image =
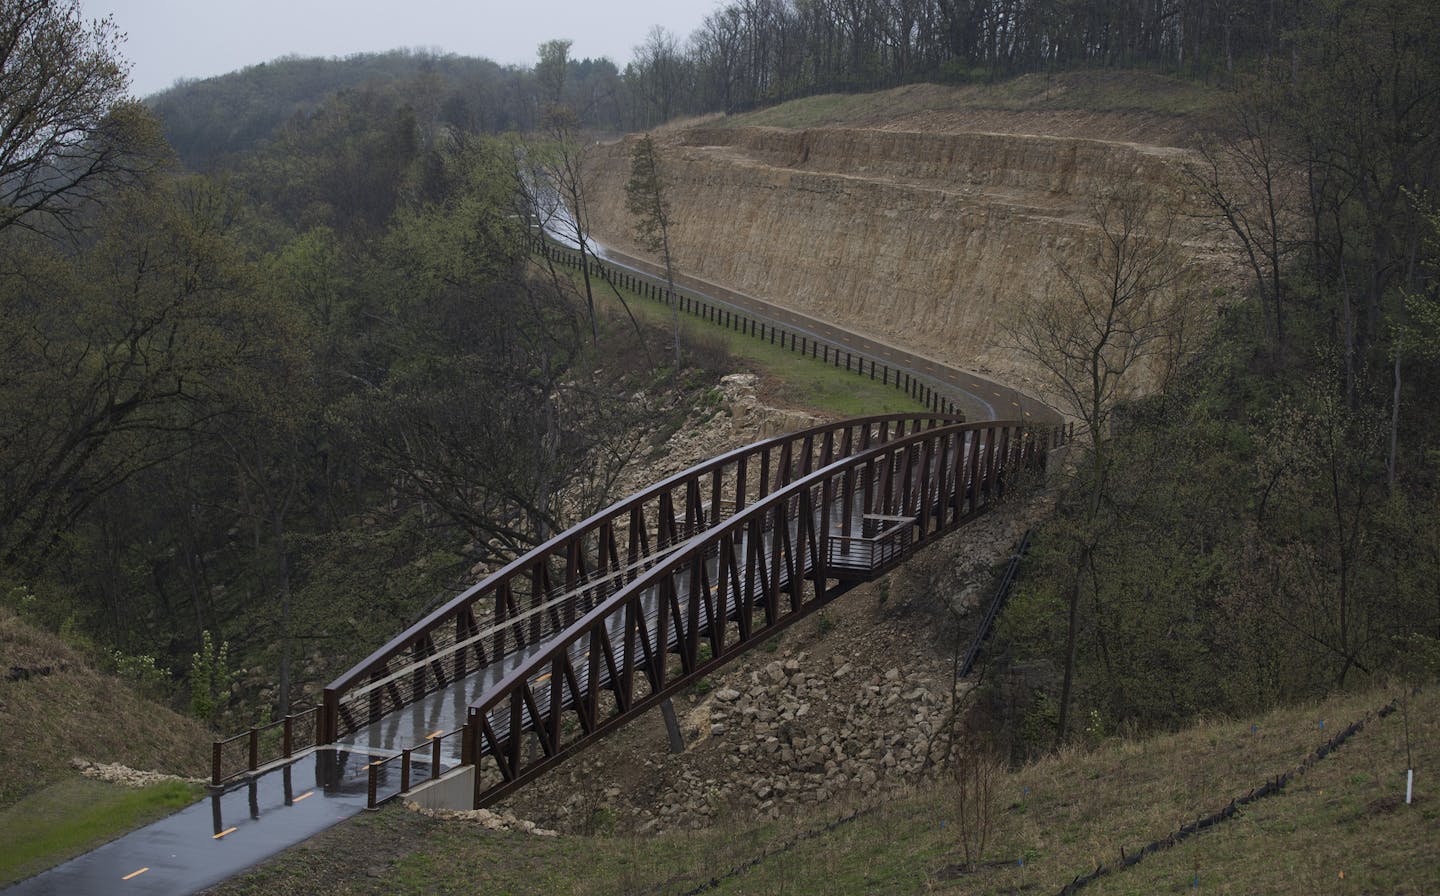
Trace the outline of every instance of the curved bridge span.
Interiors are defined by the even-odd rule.
[[[215,743],[209,799],[11,888],[16,894],[111,893],[121,884],[136,893],[184,893],[208,886],[369,806],[428,785],[435,802],[454,808],[490,804],[845,592],[892,569],[920,548],[977,517],[1042,470],[1049,449],[1060,446],[1065,432],[1042,411],[1001,386],[738,295],[717,299],[690,283],[672,296],[647,272],[606,261],[599,270],[688,313],[899,388],[931,411],[845,420],[741,447],[629,496],[523,555],[408,628],[325,688],[322,705]],[[954,409],[978,404],[987,417],[1008,404],[1020,419],[967,422]],[[587,263],[568,251],[557,256],[562,263]]]
[[[427,615],[327,686],[321,707],[264,728],[216,744],[212,779],[216,786],[253,772],[268,758],[288,760],[308,744],[319,746],[317,775],[339,786],[363,776],[372,806],[459,769],[468,777],[462,798],[453,782],[446,785],[447,803],[480,806],[493,802],[847,591],[892,569],[922,546],[977,517],[1039,469],[1065,434],[1056,424],[1009,420],[966,422],[945,395],[945,379],[895,374],[894,383],[931,407],[931,412],[848,419],[755,443],[709,460],[624,499],[528,552]],[[692,286],[672,297],[650,277],[652,296],[689,312],[785,345],[787,326],[750,307],[736,312]],[[790,333],[791,347],[873,378],[882,364],[848,347],[821,352],[824,341]],[[581,265],[572,252],[559,251],[551,258]]]
[[[956,528],[989,507],[1026,472],[1041,466],[1047,445],[1012,423],[962,424],[933,419],[919,429],[833,459],[777,488],[728,519],[720,519],[608,596],[467,707],[467,740],[475,766],[474,799],[476,806],[498,799],[587,744],[852,588],[891,569],[919,547]]]
[[[847,420],[756,443],[694,467],[614,505],[528,553],[433,612],[326,687],[318,740],[367,757],[372,802],[383,801],[455,766],[473,767],[472,805],[492,802],[831,600],[893,568],[920,547],[976,517],[1041,466],[1056,437],[1007,421],[967,423],[945,414],[879,416]]]

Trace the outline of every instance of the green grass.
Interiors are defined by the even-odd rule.
[[[805,816],[764,823],[748,822],[740,811],[706,830],[655,835],[546,838],[484,831],[463,823],[430,821],[397,807],[343,825],[220,889],[219,893],[510,893],[677,894],[718,878],[713,894],[955,893],[976,894],[1055,893],[1074,877],[1161,837],[1296,765],[1341,728],[1391,700],[1394,691],[1377,690],[1269,713],[1251,720],[1208,720],[1178,733],[1143,739],[1112,739],[1089,751],[1070,750],[1003,774],[996,780],[997,810],[985,865],[973,873],[957,873],[962,854],[955,827],[955,790],[943,777],[903,793],[858,795],[870,808],[852,822],[832,825],[855,808],[837,800]],[[1198,872],[1201,893],[1440,893],[1440,804],[1434,784],[1440,764],[1440,690],[1432,687],[1414,700],[1410,718],[1419,796],[1414,806],[1402,805],[1405,728],[1401,713],[1370,720],[1366,728],[1275,796],[1249,805],[1234,819],[1090,885],[1085,894],[1191,893]]]
[[[16,882],[94,848],[130,830],[166,816],[194,802],[204,792],[202,787],[181,782],[167,782],[142,788],[130,788],[74,775],[63,779],[5,809],[0,812],[0,887]]]
[[[924,412],[925,406],[895,388],[815,359],[682,313],[681,322],[682,363],[685,354],[700,345],[701,354],[711,354],[706,343],[718,346],[738,363],[739,368],[779,380],[778,396],[784,403],[839,417],[886,413]],[[663,329],[668,335],[671,325],[671,312],[668,306],[625,289],[621,289],[630,310],[641,323]],[[608,286],[597,282],[597,304],[616,314],[624,313]]]

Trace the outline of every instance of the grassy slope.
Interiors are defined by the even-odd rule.
[[[166,784],[135,790],[83,779],[69,764],[76,757],[192,776],[207,774],[210,734],[200,724],[139,696],[118,679],[93,670],[83,657],[59,638],[28,625],[7,608],[0,608],[0,757],[0,886],[38,871],[192,802],[196,792],[189,784]]]
[[[811,817],[642,838],[539,837],[489,832],[458,822],[433,822],[396,807],[339,827],[220,889],[221,893],[683,893],[719,877],[716,893],[1053,893],[1100,862],[1114,862],[1122,846],[1132,852],[1295,766],[1330,736],[1393,699],[1391,693],[1371,692],[1274,712],[1252,721],[1208,721],[1176,734],[1135,741],[1110,740],[1091,752],[1070,751],[1004,775],[996,783],[999,811],[985,859],[996,864],[969,875],[953,872],[962,857],[955,834],[954,791],[942,780],[916,792],[877,799],[852,822],[824,829],[852,808],[833,804]],[[1405,761],[1403,715],[1371,719],[1365,729],[1278,795],[1243,808],[1235,819],[1089,886],[1087,894],[1192,892],[1197,873],[1203,893],[1440,893],[1440,806],[1431,783],[1440,765],[1440,692],[1433,687],[1415,699],[1410,714],[1420,785],[1415,806],[1400,805]]]
[[[773,383],[776,400],[788,407],[798,407],[837,417],[896,412],[924,411],[924,406],[897,389],[755,338],[681,314],[682,352],[693,350],[698,343],[718,343],[738,367],[760,373]],[[669,331],[672,313],[664,303],[621,289],[628,307],[639,322]],[[599,282],[596,294],[600,306],[619,315],[624,313],[609,287]]]
[[[993,84],[946,86],[929,84],[911,85],[874,93],[818,95],[707,122],[727,126],[823,127],[828,126],[865,126],[921,114],[978,111],[1118,113],[1181,118],[1211,111],[1223,95],[1219,91],[1191,81],[1143,72],[1107,71],[1029,74]]]
[[[200,724],[139,696],[117,678],[94,671],[84,658],[59,638],[28,625],[8,609],[0,608],[0,663],[7,675],[0,685],[0,807],[8,805],[69,773],[71,759],[76,757],[198,777],[207,773],[210,735]],[[32,670],[30,676],[8,681],[12,669]]]

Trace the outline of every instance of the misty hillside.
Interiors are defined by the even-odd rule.
[[[145,100],[163,122],[166,136],[187,168],[209,171],[227,157],[256,148],[295,116],[312,114],[328,98],[341,91],[360,89],[403,94],[428,104],[431,114],[466,129],[501,130],[525,125],[514,117],[521,106],[503,101],[504,96],[521,94],[528,72],[502,66],[487,59],[398,50],[392,52],[359,54],[340,59],[285,57],[217,77],[181,82]]]

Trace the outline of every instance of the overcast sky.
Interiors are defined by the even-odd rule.
[[[503,64],[532,64],[538,43],[555,37],[572,39],[572,58],[609,56],[622,70],[652,25],[663,25],[683,42],[721,0],[400,0],[80,0],[86,19],[111,15],[126,37],[123,53],[132,64],[132,93],[141,97],[169,87],[178,78],[204,78],[290,54],[326,57],[410,47],[487,57]]]

